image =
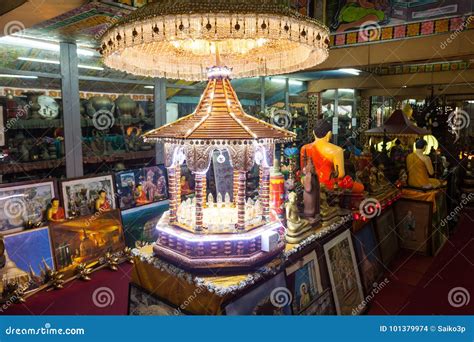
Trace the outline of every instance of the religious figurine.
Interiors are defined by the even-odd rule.
[[[58,198],[53,198],[50,203],[50,207],[47,212],[47,217],[48,221],[55,222],[60,222],[64,220],[65,218],[65,213],[64,209],[60,206],[60,202]]]
[[[296,201],[297,201],[297,196],[295,192],[290,192],[288,196],[290,200],[286,204],[286,216],[287,224],[286,241],[290,243],[295,244],[300,242],[304,239],[311,235],[312,231],[312,226],[309,220],[300,217]]]
[[[190,194],[192,191],[189,185],[188,181],[187,181],[185,176],[181,176],[180,180],[181,192],[184,195]]]
[[[134,194],[134,198],[137,205],[141,205],[146,204],[151,202],[147,199],[145,191],[143,190],[143,186],[140,182],[136,187]]]
[[[407,156],[407,161],[406,159],[408,174],[408,185],[412,187],[423,188],[427,189],[432,188],[438,188],[444,184],[440,180],[433,178],[428,177],[434,174],[433,166],[430,158],[423,153],[427,144],[425,140],[419,139],[415,145],[416,150]]]
[[[325,185],[326,184],[321,184],[320,191],[320,209],[321,219],[323,222],[323,226],[326,226],[331,224],[336,221],[337,221],[339,215],[338,214],[339,212],[338,207],[331,207],[328,202],[327,193],[328,191]]]
[[[399,179],[398,179],[400,186],[405,187],[407,186],[408,182],[408,177],[407,173],[405,169],[401,169],[399,173]]]
[[[386,188],[390,187],[390,183],[385,176],[385,167],[383,164],[379,164],[378,167],[377,175],[378,183],[381,188]]]
[[[308,218],[315,219],[319,216],[320,210],[320,203],[319,198],[320,186],[317,174],[316,174],[312,160],[308,157],[304,171],[304,190],[303,194],[304,210],[304,216]]]
[[[111,210],[111,206],[109,201],[107,197],[107,194],[105,190],[100,190],[99,193],[99,197],[96,199],[95,204],[95,208],[96,212],[100,212],[109,211]]]
[[[371,194],[377,194],[381,192],[381,189],[379,184],[378,175],[378,169],[374,166],[370,168],[369,179],[369,189]]]

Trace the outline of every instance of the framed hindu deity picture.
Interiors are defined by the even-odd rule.
[[[128,312],[128,315],[139,316],[169,316],[184,315],[183,311],[178,309],[158,298],[141,287],[131,282],[129,285]]]
[[[291,315],[291,293],[286,286],[285,277],[283,271],[272,278],[243,295],[239,298],[224,306],[226,315]]]
[[[0,234],[7,234],[20,231],[26,228],[32,228],[44,225],[47,220],[46,212],[51,203],[51,200],[56,197],[56,184],[54,178],[44,181],[27,182],[4,184],[0,185]]]
[[[169,201],[167,200],[162,201],[126,210],[122,210],[121,214],[122,216],[122,221],[126,244],[128,247],[135,248],[137,242],[147,242],[151,243],[156,241],[158,237],[157,235],[156,224],[165,211],[169,210]]]
[[[398,235],[395,224],[394,216],[392,208],[387,208],[389,209],[384,210],[381,215],[377,217],[375,221],[376,235],[382,260],[385,267],[388,267],[394,259],[399,251],[399,242]]]
[[[400,244],[402,248],[412,250],[427,255],[431,253],[432,212],[433,208],[432,202],[414,200],[401,198],[395,203],[395,222],[397,227],[397,231],[400,238]]]
[[[96,202],[100,197],[104,197],[100,200],[99,207],[99,211],[102,210],[116,209],[116,195],[113,175],[109,174],[105,175],[92,177],[87,177],[65,180],[60,182],[60,186],[62,195],[65,213],[67,219],[83,216],[91,215],[96,212]]]
[[[321,278],[319,266],[315,250],[308,254],[285,269],[288,288],[292,293],[292,309],[294,315],[299,314],[306,309],[321,295],[322,291]]]
[[[45,276],[48,269],[55,270],[48,226],[36,229],[23,231],[18,233],[14,233],[3,237],[3,251],[0,255],[0,279],[3,279],[0,283],[0,293],[3,293],[3,286],[9,281],[15,280],[19,282],[21,288],[26,292],[37,289],[45,283]]]
[[[378,248],[378,244],[376,239],[372,221],[371,220],[353,235],[353,239],[363,286],[366,294],[370,293],[373,288],[383,275],[384,271],[383,263]]]
[[[309,307],[300,313],[300,315],[336,315],[336,311],[333,300],[332,291],[328,288],[318,297],[311,303]]]
[[[125,247],[123,231],[119,209],[109,210],[96,215],[90,215],[60,222],[52,222],[50,225],[50,231],[55,261],[58,270],[66,274],[66,277],[71,277],[79,264],[85,264],[89,267],[94,267],[106,253],[118,254],[122,252]]]
[[[358,269],[350,231],[346,230],[334,238],[324,245],[324,251],[328,268],[331,285],[337,312],[340,315],[348,315],[352,314],[353,310],[359,307],[363,300],[363,291]]]

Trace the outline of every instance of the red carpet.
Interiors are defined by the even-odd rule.
[[[129,275],[132,269],[132,265],[128,263],[123,263],[116,272],[105,269],[92,273],[90,281],[86,281],[75,280],[65,285],[64,288],[59,290],[43,291],[28,298],[25,303],[12,305],[5,311],[0,314],[17,315],[126,315],[128,304],[128,293]]]
[[[368,314],[377,315],[391,314],[396,315],[474,315],[474,306],[470,297],[474,295],[474,231],[473,226],[474,220],[474,209],[464,211],[453,236],[448,240],[436,257],[428,257],[417,255],[407,251],[401,253],[391,268],[393,273],[387,276],[390,282],[374,299]],[[452,291],[451,301],[454,305],[450,305],[449,298],[450,291]],[[462,302],[467,303],[461,306]]]

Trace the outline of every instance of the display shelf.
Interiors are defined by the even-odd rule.
[[[41,119],[31,119],[23,120],[13,119],[9,119],[7,123],[7,127],[14,130],[23,129],[42,129],[62,127],[62,119],[55,119],[51,120]]]
[[[144,117],[133,117],[129,118],[125,117],[120,118],[120,117],[114,119],[114,126],[127,126],[139,124],[154,125],[154,118],[152,117],[142,118]],[[94,122],[92,118],[81,118],[81,127],[94,127]]]
[[[15,162],[13,163],[4,163],[0,164],[0,173],[4,175],[7,174],[11,174],[23,172],[28,172],[36,170],[53,169],[65,165],[64,158],[59,159],[32,162],[24,163]]]
[[[93,156],[84,156],[83,160],[84,164],[95,164],[105,162],[114,162],[128,160],[144,159],[149,158],[154,158],[156,154],[154,149],[148,151],[128,152],[124,152],[107,155]]]

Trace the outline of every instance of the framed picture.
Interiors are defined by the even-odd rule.
[[[431,250],[432,213],[433,206],[432,202],[414,200],[401,198],[395,203],[395,220],[398,234],[399,234],[401,247],[407,249],[415,251],[426,255],[430,254]]]
[[[340,315],[348,315],[352,314],[353,310],[358,307],[363,300],[363,293],[351,236],[350,231],[346,230],[324,245],[324,250],[328,268],[333,295],[337,312]]]
[[[100,258],[104,256],[107,252],[114,253],[122,251],[125,247],[123,232],[120,214],[120,210],[117,209],[101,213],[98,215],[91,215],[61,222],[52,222],[50,226],[50,231],[54,255],[56,263],[57,269],[65,273],[67,277],[72,276],[74,270],[79,264],[84,263],[90,267],[95,266]]]
[[[312,251],[297,262],[286,268],[287,283],[289,288],[292,293],[292,310],[295,315],[300,313],[311,305],[322,292],[321,277],[316,252]]]
[[[159,299],[155,296],[151,294],[146,290],[139,286],[131,283],[129,285],[128,312],[128,315],[143,316],[169,316],[184,315],[183,312]]]
[[[143,181],[143,169],[135,169],[133,170],[122,171],[115,174],[116,185],[117,189],[117,193],[119,201],[119,206],[122,210],[132,208],[136,206],[136,195],[137,185]]]
[[[62,194],[64,207],[66,218],[91,215],[95,213],[95,202],[101,191],[105,191],[107,202],[111,209],[116,209],[116,196],[113,175],[107,175],[92,177],[87,177],[61,181],[60,185]]]
[[[6,184],[0,185],[0,234],[6,234],[20,231],[28,227],[44,225],[47,220],[46,213],[52,198],[56,197],[56,191],[55,180],[48,180],[41,182],[26,182]]]
[[[165,211],[169,210],[169,200],[164,200],[164,201],[153,203],[143,206],[122,211],[122,221],[125,238],[125,242],[127,246],[132,248],[136,247],[136,242],[139,241],[150,242],[154,242],[158,239],[156,228],[157,223]]]
[[[318,297],[313,301],[309,307],[300,313],[300,315],[336,315],[336,311],[333,300],[332,295],[332,291],[328,288]]]
[[[143,175],[144,179],[143,184],[143,189],[145,193],[146,197],[149,202],[154,202],[163,200],[168,198],[167,175],[166,169],[163,164],[157,166],[145,167],[143,170]]]
[[[228,315],[291,315],[291,294],[286,286],[284,273],[282,271],[281,273],[254,288],[239,298],[225,306],[225,313]]]
[[[119,205],[121,209],[127,209],[163,200],[168,198],[168,194],[166,168],[162,165],[149,167],[119,172],[115,176],[119,201]]]
[[[378,282],[383,275],[384,271],[382,260],[378,249],[378,245],[372,223],[372,221],[370,221],[353,235],[353,239],[363,286],[366,294],[370,293],[373,288],[375,283]]]
[[[380,216],[376,218],[375,222],[377,239],[382,260],[385,267],[388,267],[393,260],[396,256],[399,250],[399,244],[398,235],[395,224],[393,211],[392,208],[387,208],[389,209],[384,210]]]
[[[18,280],[26,292],[31,291],[40,287],[44,284],[45,278],[45,271],[48,269],[55,269],[53,259],[49,233],[48,228],[44,228],[34,229],[8,235],[3,237],[4,251],[0,255],[0,277],[3,281],[0,284],[1,292],[3,292],[3,287],[6,281],[13,280]]]

